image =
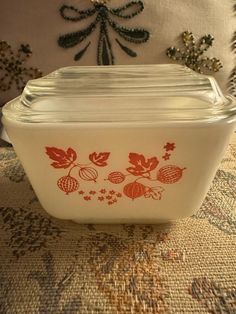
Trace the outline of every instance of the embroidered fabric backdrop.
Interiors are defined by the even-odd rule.
[[[235,16],[234,8],[235,0],[218,1],[206,0],[168,0],[164,1],[150,0],[119,0],[101,1],[79,0],[64,0],[40,1],[11,0],[0,2],[0,39],[7,42],[11,47],[13,55],[9,51],[2,51],[0,46],[0,105],[20,93],[18,87],[24,83],[28,78],[46,74],[60,67],[71,65],[88,65],[114,63],[119,64],[125,64],[183,62],[196,69],[200,66],[201,70],[205,71],[203,64],[219,71],[214,74],[223,89],[230,88],[231,93],[235,93],[235,76],[233,70],[235,66],[234,46]],[[196,45],[200,44],[205,35],[206,42],[202,44],[203,51],[196,51],[200,59],[193,58],[193,49],[187,50],[183,43],[182,34],[187,31],[192,32],[196,38]],[[16,61],[18,50],[22,45],[28,49],[27,58],[21,61],[21,65],[11,62],[12,55]],[[167,57],[167,50],[170,46],[182,49],[181,60],[173,60],[178,54],[172,49]],[[202,60],[208,57],[214,61]],[[9,85],[9,74],[11,77]]]
[[[1,191],[0,204],[0,313],[42,313],[63,314],[81,313],[122,314],[195,313],[236,313],[236,256],[235,252],[236,238],[236,145],[230,145],[227,153],[220,166],[210,190],[201,209],[192,217],[167,225],[79,225],[72,222],[55,219],[47,215],[40,205],[12,148],[0,148],[0,187]]]

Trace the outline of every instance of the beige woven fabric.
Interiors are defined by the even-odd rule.
[[[36,197],[12,148],[0,148],[0,313],[90,313],[112,314],[117,313],[226,313],[236,313],[236,217],[234,213],[236,206],[236,145],[230,145],[217,173],[203,206],[195,216],[167,225],[79,225],[69,221],[62,221],[49,217],[41,207]]]

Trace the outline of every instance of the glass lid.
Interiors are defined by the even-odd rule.
[[[3,109],[3,115],[8,119],[27,123],[82,122],[101,122],[106,123],[126,122],[130,123],[135,122],[150,123],[199,121],[213,122],[226,119],[234,119],[236,114],[236,107],[235,100],[231,97],[225,97],[220,90],[214,78],[196,73],[184,66],[168,64],[166,65],[140,65],[118,66],[79,66],[62,68],[44,77],[28,82],[21,96],[8,103]]]

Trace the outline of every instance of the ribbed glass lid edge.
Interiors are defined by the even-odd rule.
[[[110,97],[140,97],[159,96],[164,97],[167,95],[184,95],[201,97],[212,103],[218,103],[224,101],[223,97],[214,79],[197,73],[184,66],[172,64],[164,64],[160,65],[154,65],[100,66],[78,66],[61,68],[42,78],[29,81],[26,86],[21,97],[21,101],[24,105],[29,106],[33,103],[43,98],[63,98]]]
[[[28,82],[21,96],[4,107],[3,112],[8,118],[24,122],[131,122],[143,122],[147,123],[169,121],[204,121],[213,122],[235,116],[236,112],[235,98],[230,97],[226,98],[222,93],[218,85],[213,77],[202,75],[195,72],[185,66],[173,65],[143,65],[121,66],[102,66],[68,67],[60,69],[42,78]]]

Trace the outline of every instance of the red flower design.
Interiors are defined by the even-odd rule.
[[[171,155],[172,154],[167,153],[163,156],[161,157],[165,160],[169,160]]]
[[[84,196],[84,200],[89,201],[91,200],[91,197],[89,196]]]
[[[95,195],[96,193],[96,191],[90,191],[89,194],[91,195]]]
[[[116,192],[114,190],[112,190],[108,192],[110,193],[108,194],[114,195]]]
[[[105,194],[106,193],[106,189],[101,189],[100,192],[101,194]]]
[[[107,198],[105,199],[111,200],[113,198],[111,197],[113,196],[109,195],[105,197]]]
[[[112,205],[113,203],[114,202],[110,201],[109,200],[108,205]]]
[[[164,147],[166,151],[172,151],[176,148],[175,143],[170,143],[168,141]]]
[[[81,190],[78,192],[80,195],[83,195],[85,192]]]
[[[116,196],[120,198],[121,196],[122,198],[122,194],[121,193],[117,193]]]
[[[98,197],[99,202],[100,201],[104,201],[105,198],[103,196],[99,196],[101,197]]]

